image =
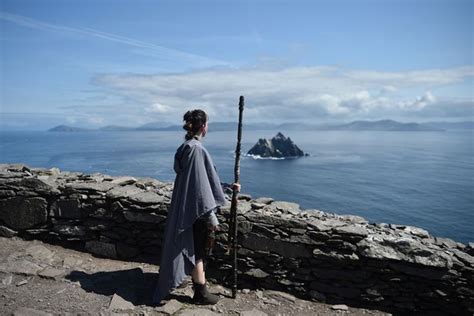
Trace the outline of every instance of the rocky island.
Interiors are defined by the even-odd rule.
[[[285,158],[307,156],[309,154],[305,154],[291,139],[286,137],[280,132],[270,140],[264,138],[260,138],[256,144],[247,152],[247,155],[251,155],[266,158],[274,157],[275,158]]]

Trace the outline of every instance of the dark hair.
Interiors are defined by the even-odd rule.
[[[187,132],[186,136],[185,134],[185,139],[188,140],[194,137],[194,136],[207,121],[207,115],[204,111],[199,109],[194,109],[196,110],[188,111],[186,112],[183,117],[183,121],[185,121],[185,125],[184,123],[183,127]]]

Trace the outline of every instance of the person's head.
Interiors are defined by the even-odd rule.
[[[183,117],[183,121],[185,121],[183,127],[187,132],[184,139],[188,140],[192,138],[196,135],[203,137],[207,134],[207,126],[208,116],[204,111],[199,109],[194,110],[186,112]]]

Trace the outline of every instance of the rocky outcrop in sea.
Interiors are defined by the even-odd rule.
[[[283,291],[299,297],[328,303],[379,309],[393,313],[417,313],[426,314],[471,315],[474,311],[474,244],[467,245],[445,238],[432,236],[425,229],[402,225],[368,223],[365,219],[357,216],[332,214],[313,209],[301,209],[298,204],[265,197],[256,198],[240,193],[238,205],[238,245],[239,288]],[[18,165],[0,165],[0,235],[6,237],[17,236],[26,239],[37,239],[52,243],[61,243],[103,257],[144,262],[156,261],[161,251],[166,218],[174,183],[159,181],[153,178],[115,177],[99,173],[89,174]],[[227,234],[230,212],[230,203],[216,212],[222,227],[217,233],[215,250],[206,274],[211,281],[227,284],[232,282],[231,259],[227,254]],[[23,273],[42,268],[11,259],[1,270]]]
[[[308,155],[303,152],[291,139],[284,136],[280,131],[276,136],[269,140],[263,138],[259,139],[257,143],[247,152],[247,155],[251,155],[264,158],[268,158],[272,157],[277,158],[281,158],[298,157]]]

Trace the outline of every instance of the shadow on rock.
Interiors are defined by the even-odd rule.
[[[158,278],[158,273],[145,273],[139,268],[133,268],[135,269],[112,271],[100,272],[89,274],[82,271],[73,271],[64,278],[74,282],[79,282],[82,288],[86,291],[109,296],[116,294],[125,300],[135,305],[154,305],[152,302],[152,297]]]

